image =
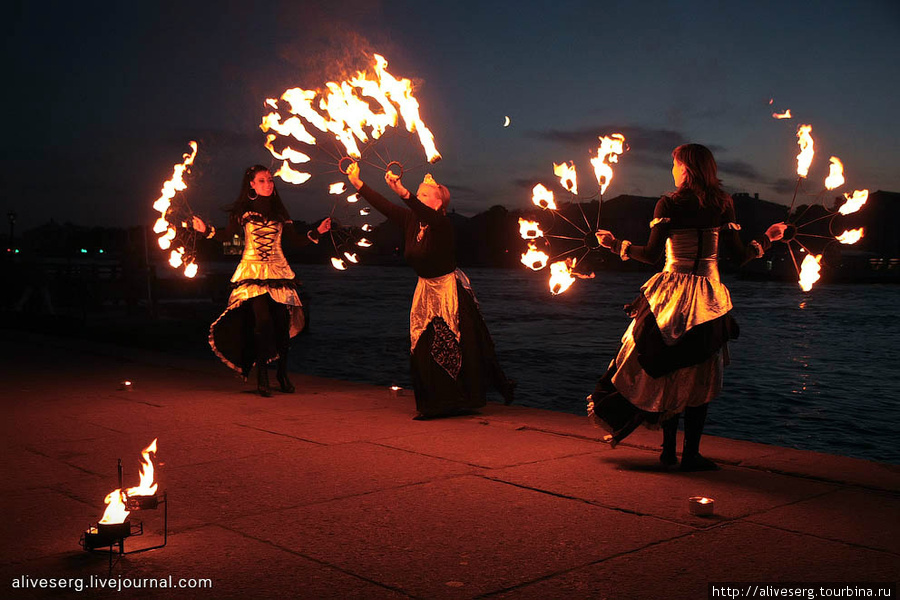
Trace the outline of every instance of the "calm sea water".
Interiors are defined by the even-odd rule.
[[[900,464],[900,380],[897,376],[900,355],[900,285],[821,285],[806,295],[795,284],[743,281],[726,277],[741,328],[741,338],[730,345],[732,363],[726,370],[724,391],[711,407],[706,432],[721,436]],[[517,404],[585,415],[585,399],[609,363],[629,322],[621,307],[635,297],[647,274],[599,273],[596,279],[579,281],[563,296],[550,296],[544,277],[524,270],[467,269],[506,373],[518,381]],[[408,367],[408,310],[417,279],[410,269],[362,266],[343,272],[321,266],[297,266],[311,309],[310,330],[295,342],[291,357],[293,370],[314,375],[411,388]]]

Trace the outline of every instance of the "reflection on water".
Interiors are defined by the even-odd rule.
[[[871,459],[900,463],[900,447],[895,436],[900,424],[900,382],[895,375],[900,359],[900,287],[879,285],[818,286],[806,295],[794,283],[748,282],[727,278],[742,336],[730,346],[732,361],[725,374],[725,388],[710,410],[707,432],[715,435]],[[520,404],[584,415],[584,399],[608,365],[629,322],[621,308],[635,297],[646,275],[599,273],[595,280],[580,281],[562,296],[550,297],[545,279],[524,270],[467,269],[506,371],[519,382],[517,392]],[[291,356],[293,370],[316,375],[409,387],[408,309],[417,279],[410,269],[362,267],[339,273],[330,267],[298,266],[311,306],[311,330],[296,341]]]

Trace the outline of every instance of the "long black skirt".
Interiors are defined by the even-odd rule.
[[[728,341],[738,338],[739,326],[729,313],[688,330],[674,345],[667,345],[664,341],[653,314],[645,297],[641,294],[626,310],[634,320],[633,336],[639,365],[652,378],[664,377],[681,369],[687,369],[705,362],[724,349]],[[632,403],[617,390],[612,380],[618,368],[614,359],[605,373],[599,380],[590,398],[588,412],[594,423],[610,433],[613,446],[633,432],[638,426],[643,425],[654,428],[671,415],[642,410]]]
[[[512,383],[506,376],[498,362],[493,341],[472,292],[457,281],[460,341],[455,351],[453,343],[447,344],[448,327],[437,320],[431,322],[419,338],[410,358],[411,372],[417,410],[424,417],[448,416],[485,407],[487,387],[492,386],[505,397],[512,392]],[[458,375],[453,377],[446,366],[455,364],[458,368]],[[454,352],[458,352],[458,357],[451,356]]]

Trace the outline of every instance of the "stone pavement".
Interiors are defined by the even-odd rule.
[[[707,598],[707,582],[897,581],[900,570],[900,467],[715,437],[704,437],[703,453],[724,465],[719,473],[662,472],[657,466],[659,434],[641,430],[613,451],[584,417],[492,403],[480,415],[424,422],[410,420],[415,402],[409,392],[396,395],[381,387],[295,375],[298,394],[261,398],[214,360],[176,359],[169,355],[5,330],[0,350],[1,398],[3,410],[1,598],[62,597],[189,598]],[[159,481],[168,498],[169,540],[164,548],[122,556],[109,571],[107,555],[84,552],[78,545],[80,534],[102,515],[104,497],[116,486],[116,459],[123,459],[126,486],[136,485],[140,450],[158,437]],[[141,579],[212,579],[212,589],[20,589],[26,578],[80,579],[87,586],[92,576],[145,586]],[[161,543],[162,510],[133,513],[144,524],[145,535],[126,539],[126,551]],[[715,498],[715,516],[698,518],[687,511],[688,496]]]

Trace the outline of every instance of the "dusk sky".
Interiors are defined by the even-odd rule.
[[[552,161],[575,160],[582,188],[595,187],[588,160],[599,135],[623,132],[631,149],[621,159],[606,197],[628,194],[657,196],[671,189],[671,149],[684,142],[704,143],[714,150],[726,188],[789,205],[796,179],[796,128],[811,123],[817,154],[804,190],[813,196],[822,190],[830,155],[844,161],[846,188],[900,191],[898,105],[900,94],[900,4],[896,0],[704,2],[685,1],[411,2],[230,2],[16,3],[4,18],[7,77],[2,207],[17,212],[19,232],[49,221],[121,226],[153,223],[152,203],[191,139],[200,141],[200,151],[187,193],[194,210],[217,221],[225,220],[218,208],[234,200],[244,167],[271,162],[259,125],[265,99],[292,87],[316,88],[345,74],[344,67],[365,65],[374,50],[389,59],[389,72],[416,80],[422,116],[434,134],[444,160],[429,169],[453,191],[455,209],[470,215],[500,203],[512,209],[527,206],[534,183],[553,184]],[[332,204],[325,181],[315,178],[299,189],[277,183],[292,216],[311,219],[328,214]],[[776,121],[770,114],[790,108],[795,119]],[[364,178],[377,181],[381,173],[363,170]]]

